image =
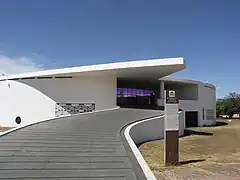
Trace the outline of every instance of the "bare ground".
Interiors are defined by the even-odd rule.
[[[234,120],[230,122],[226,120],[218,120],[218,126],[211,127],[207,127],[191,128],[185,135],[179,139],[180,153],[180,165],[175,167],[164,167],[164,144],[163,140],[159,140],[145,143],[140,146],[140,151],[157,178],[162,180],[172,180],[176,179],[181,180],[202,180],[200,179],[209,180],[214,180],[212,179],[221,180],[235,180],[240,179],[240,120]]]
[[[12,129],[14,127],[6,127],[0,126],[0,132],[6,131]]]

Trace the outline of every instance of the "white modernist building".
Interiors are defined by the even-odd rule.
[[[102,110],[114,108],[118,106],[122,107],[158,109],[162,109],[164,96],[164,90],[175,90],[179,101],[179,106],[184,112],[186,126],[199,126],[215,124],[215,108],[216,96],[215,87],[209,84],[197,81],[166,77],[169,75],[185,68],[185,62],[183,58],[169,58],[167,59],[162,59],[146,60],[106,64],[85,66],[25,73],[0,77],[0,111],[1,115],[0,126],[12,126],[14,127],[53,118],[60,116],[80,113],[85,112]]]

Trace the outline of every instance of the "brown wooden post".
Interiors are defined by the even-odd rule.
[[[176,97],[175,91],[165,91],[165,104],[165,109],[164,128],[164,154],[165,166],[177,165],[179,162],[179,129],[178,108],[179,110],[178,105],[179,103],[177,98]]]

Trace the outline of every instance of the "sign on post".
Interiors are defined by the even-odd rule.
[[[179,102],[177,98],[176,97],[176,91],[167,90],[163,93],[165,93],[165,99],[164,103],[165,109],[164,128],[164,155],[165,165],[177,165],[179,161],[179,144],[178,140],[179,132],[179,117],[178,119]]]

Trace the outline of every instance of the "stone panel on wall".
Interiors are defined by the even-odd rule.
[[[55,112],[55,116],[57,117],[62,115],[77,114],[86,112],[90,112],[95,111],[95,103],[56,103]]]

